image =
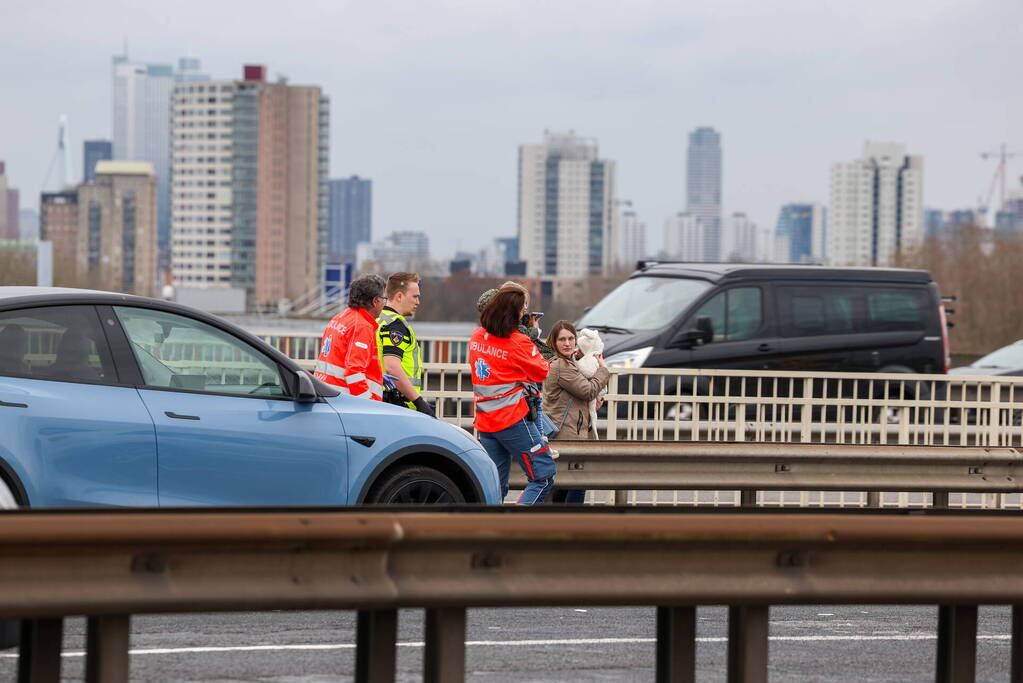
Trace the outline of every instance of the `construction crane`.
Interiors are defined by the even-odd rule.
[[[57,148],[52,159],[43,183],[44,190],[48,187],[54,170],[54,166],[60,163],[60,168],[61,177],[56,189],[60,192],[72,184],[69,136],[67,116],[62,114],[59,119]]]
[[[986,221],[990,227],[994,227],[998,212],[1004,204],[1006,197],[1007,160],[1019,156],[1023,156],[1023,152],[1017,150],[1009,151],[1006,144],[1002,143],[998,150],[980,153],[981,158],[986,160],[994,158],[999,160],[989,188],[986,199],[979,208],[981,213],[986,216]],[[992,203],[996,186],[999,190],[999,200],[992,211]]]

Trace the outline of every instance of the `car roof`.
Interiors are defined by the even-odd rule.
[[[146,299],[146,297],[138,297],[121,293],[87,289],[52,287],[24,286],[0,286],[0,303],[6,304],[8,299],[20,299],[25,298],[47,303],[58,301],[79,301],[84,298],[101,299],[109,301],[120,301]]]
[[[276,359],[292,369],[300,369],[294,360],[241,327],[217,316],[192,307],[165,300],[116,292],[83,289],[51,287],[15,286],[0,286],[0,311],[34,306],[81,305],[131,305],[185,315],[199,320],[256,344],[272,353]]]
[[[811,265],[779,264],[750,264],[661,261],[640,261],[638,270],[631,277],[654,275],[668,277],[684,277],[702,279],[714,282],[729,280],[757,279],[838,280],[870,282],[884,282],[929,283],[934,280],[927,271],[912,269],[864,267],[830,267]]]

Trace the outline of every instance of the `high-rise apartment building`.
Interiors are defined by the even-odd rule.
[[[170,110],[172,93],[176,82],[206,80],[207,76],[199,72],[199,60],[184,57],[180,62],[182,71],[176,73],[171,64],[149,64],[130,62],[127,55],[113,56],[112,69],[113,91],[113,122],[112,159],[126,161],[145,161],[153,164],[156,173],[158,200],[158,238],[161,267],[169,265],[169,249],[171,225],[170,212]]]
[[[360,270],[371,262],[377,271],[385,273],[402,270],[419,271],[421,275],[430,268],[429,238],[426,233],[419,231],[395,231],[379,242],[372,243],[362,242],[357,248],[357,266]]]
[[[88,140],[84,142],[83,158],[84,174],[84,182],[92,182],[95,178],[95,166],[100,161],[113,160],[113,145],[111,141],[105,140]]]
[[[20,207],[18,190],[11,187],[5,171],[5,162],[0,161],[0,239],[19,239],[19,211]]]
[[[245,288],[250,309],[275,307],[280,300],[298,300],[319,284],[326,252],[329,102],[318,87],[265,82],[265,66],[245,66],[243,80],[214,82],[182,82],[175,86],[172,101],[172,272],[175,285],[198,288]]]
[[[351,178],[329,180],[329,231],[328,248],[331,260],[347,263],[355,263],[358,243],[372,242],[372,181],[353,174]]]
[[[826,212],[822,205],[815,203],[792,203],[782,206],[775,231],[776,237],[787,240],[787,253],[775,253],[775,260],[780,262],[814,264],[827,262],[826,243]]]
[[[830,216],[827,238],[828,259],[833,265],[884,266],[892,264],[897,253],[917,245],[923,240],[923,157],[906,155],[903,144],[867,142],[860,159],[834,164],[831,169]]]
[[[744,213],[740,212],[735,212],[724,221],[722,232],[722,261],[737,263],[762,263],[777,260],[785,260],[785,254],[780,259],[776,259],[776,243],[771,230],[759,226]]]
[[[664,224],[663,235],[663,248],[664,256],[669,259],[684,261],[703,261],[705,257],[706,230],[701,220],[692,214],[681,212],[666,219]]]
[[[704,227],[704,251],[700,260],[713,262],[721,260],[722,168],[722,156],[720,140],[720,134],[711,127],[700,127],[691,132],[688,139],[687,160],[686,213],[698,218]]]
[[[527,262],[527,274],[532,277],[580,277],[607,272],[613,265],[613,250],[617,236],[617,217],[615,209],[615,162],[599,158],[597,140],[577,136],[573,133],[554,133],[547,131],[542,144],[524,144],[519,147],[518,192],[518,232],[520,257]]]
[[[156,295],[157,275],[157,202],[155,170],[149,162],[100,161],[96,167],[95,181],[80,185],[77,190],[78,224],[75,254],[79,281],[93,288],[150,296]]]
[[[616,265],[621,268],[634,268],[638,261],[648,256],[646,242],[646,224],[640,220],[634,211],[627,210],[622,213],[620,222],[619,241],[616,257]]]
[[[58,286],[67,286],[74,287],[81,286],[77,277],[77,241],[79,221],[78,210],[78,195],[76,189],[52,193],[42,193],[40,203],[40,239],[52,243],[53,273],[53,283]]]

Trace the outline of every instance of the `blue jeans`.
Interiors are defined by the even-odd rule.
[[[527,477],[528,483],[516,503],[523,505],[530,505],[544,503],[553,488],[556,466],[550,455],[547,439],[541,435],[535,423],[524,418],[504,429],[496,432],[480,432],[478,438],[497,468],[502,492],[502,500],[506,496],[509,488],[508,482],[511,458],[515,458]]]
[[[553,503],[576,504],[583,504],[585,500],[586,489],[560,489],[555,491],[551,500]]]

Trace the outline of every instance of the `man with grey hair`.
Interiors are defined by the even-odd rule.
[[[370,274],[358,278],[351,283],[349,290],[349,306],[330,321],[322,338],[321,348],[315,369],[315,377],[338,388],[342,393],[381,401],[383,393],[383,372],[376,339],[378,326],[376,320],[387,301],[385,294],[386,282],[380,275]]]

